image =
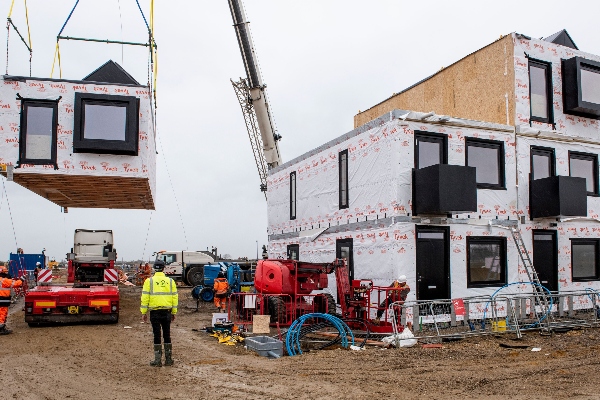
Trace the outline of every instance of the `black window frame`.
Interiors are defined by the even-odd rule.
[[[469,166],[469,156],[468,158],[469,150],[469,146],[498,149],[498,184],[482,183],[477,182],[477,189],[483,189],[506,190],[505,179],[505,157],[504,142],[494,140],[466,137],[465,140],[465,166]]]
[[[589,160],[593,161],[594,186],[595,191],[591,192],[587,191],[587,195],[590,196],[598,197],[599,185],[599,176],[598,171],[599,167],[598,162],[598,155],[593,153],[589,153],[569,151],[568,153],[569,171],[569,176],[571,176],[571,158],[583,160]]]
[[[562,61],[563,101],[563,113],[596,119],[600,119],[600,103],[594,103],[583,101],[582,97],[581,78],[581,69],[597,72],[600,76],[600,62],[594,61],[577,56]]]
[[[338,164],[339,186],[339,209],[345,209],[349,208],[349,188],[348,165],[348,149],[341,151],[338,155]],[[343,182],[342,176],[343,160],[343,156],[345,160],[345,181]],[[343,194],[343,186],[345,186],[345,197]]]
[[[530,106],[530,121],[542,122],[543,123],[554,124],[553,101],[553,94],[552,71],[552,63],[540,60],[530,58],[528,61],[529,92]],[[546,104],[547,118],[538,117],[532,115],[531,86],[531,66],[536,66],[534,67],[545,69],[546,73],[546,93],[547,99]]]
[[[17,168],[24,164],[37,165],[53,165],[55,169],[58,169],[57,164],[57,146],[58,108],[58,103],[61,99],[52,100],[24,98],[20,98],[21,102],[20,115],[19,148],[19,158],[17,164]],[[29,106],[51,108],[53,111],[50,157],[49,159],[31,159],[26,157],[27,117]]]
[[[112,95],[75,92],[74,119],[73,146],[73,153],[113,154],[137,156],[139,143],[139,99],[133,96]],[[126,118],[125,141],[117,140],[84,139],[85,109],[85,104],[126,107]]]
[[[436,143],[441,143],[440,150],[441,154],[440,155],[441,164],[448,164],[448,140],[447,135],[440,133],[435,133],[423,131],[414,131],[414,168],[419,170],[419,152],[418,143],[421,141]]]
[[[599,260],[600,256],[600,239],[582,238],[570,238],[571,244],[571,278],[572,282],[577,282],[596,281],[600,280],[600,264]],[[577,244],[587,244],[585,245],[593,244],[595,247],[595,275],[590,277],[580,277],[576,278],[573,276],[574,266],[574,255],[573,246]]]
[[[467,288],[499,287],[503,286],[507,284],[507,269],[508,265],[507,254],[507,238],[500,236],[467,236],[466,241],[466,254],[467,282]],[[501,264],[500,279],[496,281],[472,282],[471,276],[470,261],[471,254],[470,249],[471,244],[500,244],[500,262]]]
[[[297,186],[296,171],[294,171],[290,173],[290,220],[295,220],[297,215]]]
[[[530,146],[530,180],[534,180],[534,169],[533,156],[535,155],[542,156],[546,155],[550,157],[550,172],[549,176],[551,177],[556,176],[556,160],[555,149],[550,147],[534,146]]]
[[[286,255],[288,259],[290,259],[294,260],[299,261],[299,254],[300,256],[299,248],[299,244],[289,244],[288,246],[287,244]],[[291,251],[295,251],[297,256],[297,258],[295,259],[290,257],[290,255]]]

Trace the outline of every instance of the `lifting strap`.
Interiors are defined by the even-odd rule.
[[[28,50],[30,55],[29,60],[29,69],[30,77],[32,74],[32,47],[30,29],[28,14],[27,0],[24,0],[25,14],[26,23],[27,27],[27,32],[28,40],[26,41],[22,34],[21,34],[12,20],[12,14],[14,7],[15,0],[12,0],[11,4],[7,18],[7,29],[6,70],[6,75],[8,75],[9,48],[10,29],[11,25],[15,31],[18,35],[21,40]]]

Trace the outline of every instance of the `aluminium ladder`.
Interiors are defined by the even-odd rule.
[[[548,296],[541,284],[537,273],[528,252],[521,234],[519,226],[515,226],[511,228],[512,236],[518,251],[522,263],[528,276],[529,282],[532,282],[534,300],[531,305],[532,314],[536,314],[535,315],[541,328],[545,322],[547,330],[550,328],[550,319],[549,300]],[[537,311],[536,304],[540,305],[540,312]]]

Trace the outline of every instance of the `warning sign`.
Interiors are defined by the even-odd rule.
[[[452,299],[452,301],[454,308],[455,311],[455,315],[460,316],[464,316],[465,314],[464,302],[463,299]]]

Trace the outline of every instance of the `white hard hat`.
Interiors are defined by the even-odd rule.
[[[40,266],[42,264],[40,262],[36,262],[36,266]]]
[[[399,283],[405,283],[407,282],[407,278],[406,275],[400,275],[397,280],[398,280]]]

